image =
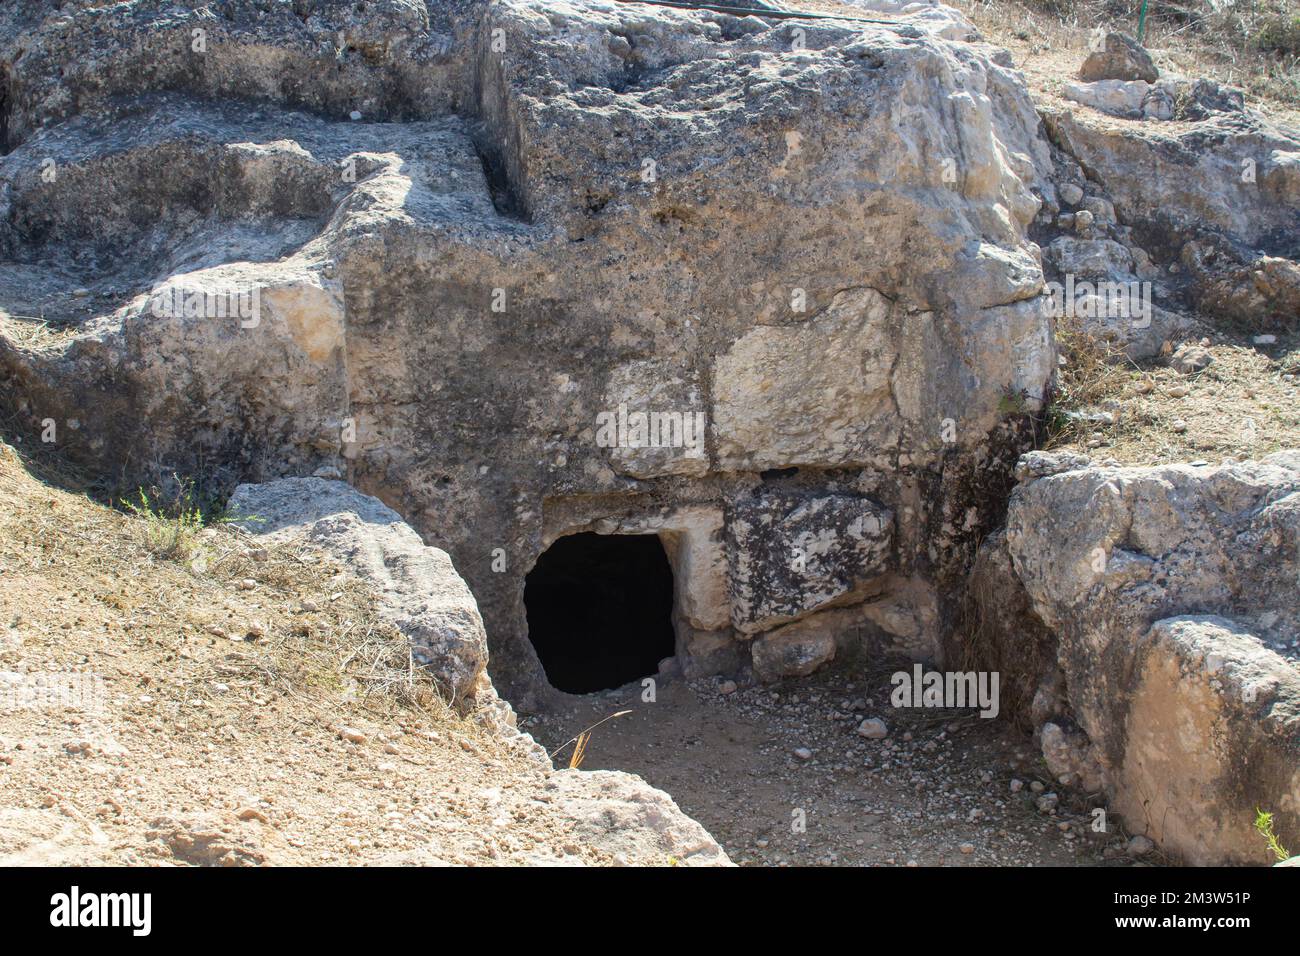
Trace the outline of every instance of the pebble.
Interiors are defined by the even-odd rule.
[[[807,748],[801,747],[795,749],[793,753],[795,757],[801,760],[806,761],[811,759],[813,755],[812,751]]]
[[[1169,424],[1172,432],[1181,434],[1187,432],[1188,426],[1184,420],[1176,419]]]
[[[964,855],[970,855],[974,853],[975,849],[974,844],[967,842],[959,845],[959,851]]]
[[[888,729],[884,721],[879,718],[869,718],[862,721],[856,731],[858,735],[868,739],[884,739],[888,734]]]
[[[719,694],[726,696],[735,693],[737,689],[737,684],[731,680],[725,680],[719,684],[718,689]]]
[[[353,743],[362,744],[366,742],[367,738],[363,732],[354,728],[346,727],[340,727],[338,731],[340,738]]]
[[[1154,842],[1145,836],[1137,835],[1130,839],[1126,848],[1126,853],[1131,857],[1141,857],[1151,852],[1154,848]]]
[[[1187,375],[1193,374],[1204,369],[1214,362],[1213,357],[1205,347],[1185,345],[1175,352],[1170,361],[1171,366],[1180,373]]]

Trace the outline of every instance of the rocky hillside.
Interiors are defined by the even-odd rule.
[[[535,861],[555,855],[725,863],[726,853],[660,793],[629,777],[557,773],[513,722],[516,710],[545,727],[590,705],[553,680],[529,601],[529,580],[560,539],[648,537],[665,562],[662,608],[622,599],[624,615],[661,615],[666,640],[653,679],[737,691],[756,705],[823,668],[870,672],[882,665],[1001,673],[1010,717],[1041,754],[1046,778],[1014,825],[1080,835],[1089,810],[1112,811],[1140,847],[1194,863],[1269,862],[1251,813],[1269,809],[1284,843],[1300,844],[1296,453],[1300,435],[1300,134],[1278,88],[1200,71],[1156,10],[1150,49],[1109,23],[1063,24],[1048,36],[1007,26],[1002,7],[818,0],[801,13],[596,0],[236,0],[32,3],[0,10],[0,422],[11,442],[135,517],[35,485],[8,456],[16,509],[0,586],[66,596],[14,611],[15,677],[74,664],[104,677],[114,719],[65,742],[6,750],[47,789],[16,804],[39,835],[66,803],[93,839],[140,794],[128,852],[180,856],[213,842],[255,860],[236,836],[322,855]],[[261,732],[275,774],[220,773],[180,816],[161,812],[168,783],[123,774],[145,733],[162,736],[186,771]],[[833,717],[858,773],[897,748],[888,727],[865,703]],[[369,831],[312,839],[351,789]],[[295,829],[287,790],[318,770],[320,805]],[[147,540],[100,569],[103,530]],[[592,623],[597,642],[633,639],[621,617]],[[14,712],[16,742],[36,740],[36,716]],[[991,768],[964,792],[997,802]],[[560,638],[595,613],[580,596]],[[402,776],[408,754],[433,775]],[[213,600],[171,600],[198,587]]]

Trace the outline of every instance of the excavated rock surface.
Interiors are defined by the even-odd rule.
[[[1028,709],[1052,772],[1088,791],[1103,790],[1132,832],[1145,833],[1161,846],[1196,864],[1266,862],[1268,857],[1252,826],[1256,806],[1275,811],[1280,831],[1291,833],[1300,825],[1300,615],[1296,584],[1300,568],[1300,458],[1293,451],[1255,462],[1137,468],[1096,467],[1077,457],[1036,456],[1011,500],[1006,536],[990,539],[980,563],[982,579],[975,589],[992,615],[1002,615],[1001,640],[1014,642],[1017,627],[1042,635],[1053,654],[1019,667],[1009,654],[999,660],[1013,682],[1038,687]],[[1019,622],[1004,621],[1008,609],[1018,609]]]
[[[958,582],[980,532],[999,517],[999,495],[1056,363],[1050,321],[1037,302],[1043,275],[1028,233],[1052,168],[1051,150],[1021,79],[990,47],[945,38],[955,21],[904,17],[896,27],[833,21],[795,23],[611,2],[504,3],[440,5],[436,23],[419,4],[307,4],[299,17],[232,2],[224,19],[148,3],[44,17],[28,11],[5,59],[11,87],[0,225],[5,269],[0,369],[6,401],[37,429],[52,420],[64,451],[128,485],[160,474],[205,472],[218,487],[294,474],[343,478],[382,499],[452,557],[483,608],[496,676],[516,696],[545,689],[524,622],[523,575],[554,537],[597,526],[670,538],[679,584],[678,657],[695,673],[747,662],[749,636],[855,601],[864,640],[929,657],[951,608],[943,582]],[[596,416],[624,407],[707,423],[695,447],[602,446]],[[801,573],[747,577],[773,560],[770,543],[732,533],[741,517],[839,543],[810,551]],[[211,318],[206,303],[229,300],[238,318]],[[46,317],[38,331],[18,315]]]
[[[381,612],[410,641],[415,662],[433,672],[456,699],[472,695],[482,678],[487,659],[486,639],[475,601],[444,551],[428,547],[397,514],[372,497],[361,494],[343,482],[312,478],[294,478],[236,488],[227,509],[242,528],[270,540],[301,539],[309,542],[347,564],[374,587],[379,596]]]
[[[1060,780],[1105,794],[1130,826],[1192,862],[1259,861],[1252,806],[1273,808],[1283,833],[1299,827],[1295,455],[1254,462],[1125,470],[1037,453],[1023,458],[1008,515],[1005,499],[1058,365],[1047,282],[1151,286],[1144,316],[1084,310],[1080,324],[1144,360],[1203,322],[1287,329],[1300,313],[1300,136],[1246,109],[1235,90],[1152,72],[1133,49],[1038,111],[1006,53],[985,46],[957,14],[899,7],[892,24],[777,20],[595,0],[227,2],[216,9],[145,0],[109,6],[27,4],[0,12],[0,409],[119,488],[180,474],[263,503],[274,521],[315,536],[386,589],[385,611],[455,694],[511,729],[513,717],[482,676],[485,656],[510,699],[528,706],[551,692],[527,637],[523,577],[550,542],[575,531],[659,535],[673,568],[677,666],[689,677],[721,673],[773,682],[862,654],[983,662],[1005,672],[1009,709],[1034,725],[1047,762]],[[672,826],[668,853],[715,858],[697,832]],[[599,780],[584,806],[601,818],[623,783]],[[653,794],[625,819],[664,819]],[[969,602],[965,574],[985,538]]]

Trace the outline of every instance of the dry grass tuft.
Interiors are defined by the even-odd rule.
[[[1046,413],[1047,448],[1090,441],[1099,424],[1082,417],[1099,411],[1123,392],[1138,367],[1125,356],[1123,350],[1084,331],[1075,320],[1061,319],[1057,329],[1057,344],[1064,363],[1058,372],[1053,400]]]
[[[309,548],[285,545],[265,547],[239,528],[206,518],[183,495],[175,509],[164,509],[145,493],[123,512],[45,484],[30,471],[31,460],[0,441],[0,566],[11,578],[34,573],[74,594],[87,594],[112,619],[127,617],[126,629],[173,654],[207,665],[192,677],[196,689],[218,681],[265,697],[288,696],[303,713],[330,719],[341,703],[384,716],[415,710],[437,722],[456,721],[463,733],[478,736],[477,725],[456,717],[443,690],[412,659],[408,640],[378,616],[373,592],[352,574]],[[53,475],[54,459],[43,462],[43,476]],[[221,653],[197,653],[197,645],[219,648]]]
[[[1057,332],[1066,364],[1059,372],[1055,397],[1046,414],[1047,448],[1080,451],[1096,458],[1112,458],[1120,463],[1144,465],[1185,461],[1261,458],[1279,450],[1300,448],[1300,335],[1280,336],[1274,345],[1256,346],[1249,337],[1225,333],[1201,341],[1214,360],[1199,372],[1184,375],[1160,360],[1138,364],[1076,329],[1064,324]],[[1095,421],[1097,412],[1108,412],[1110,420]]]

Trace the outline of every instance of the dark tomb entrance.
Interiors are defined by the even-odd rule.
[[[604,535],[581,533],[559,538],[540,557],[525,581],[525,601],[529,636],[552,686],[564,692],[580,694],[615,688],[657,672],[659,661],[676,653],[672,622],[673,576],[664,548],[656,535]]]

